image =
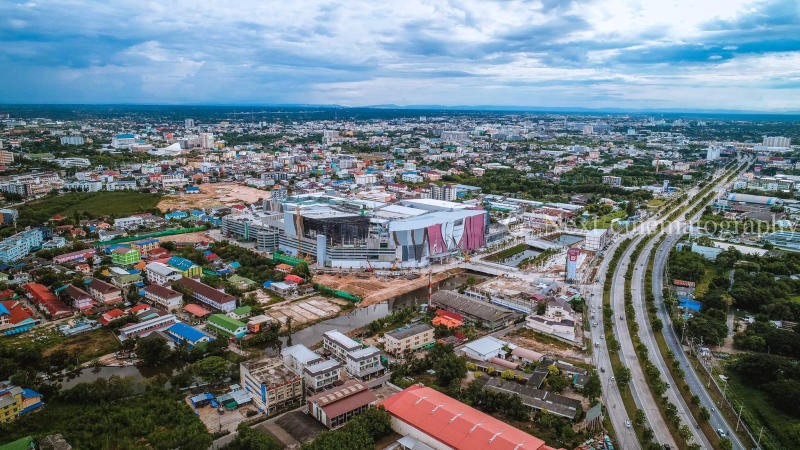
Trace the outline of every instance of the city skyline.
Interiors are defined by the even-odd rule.
[[[0,39],[3,43],[0,60],[6,70],[0,73],[0,103],[267,104],[485,106],[540,109],[557,108],[630,110],[800,112],[800,38],[800,5],[790,1],[708,1],[700,7],[680,0],[669,5],[653,2],[488,2],[336,3],[325,4],[253,2],[230,7],[213,3],[203,10],[192,9],[193,4],[176,1],[168,7],[157,3],[117,2],[110,6],[99,2],[56,3],[45,1],[0,4]]]

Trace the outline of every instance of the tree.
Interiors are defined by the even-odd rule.
[[[243,422],[237,428],[237,435],[231,443],[224,447],[227,450],[279,450],[283,448],[283,445],[270,436],[253,429]]]
[[[587,379],[585,383],[582,391],[584,396],[585,396],[591,401],[598,398],[602,395],[602,387],[599,376],[593,372]]]
[[[553,392],[559,393],[563,391],[565,388],[569,386],[569,380],[562,375],[558,374],[559,375],[552,375],[547,377],[547,384]]]
[[[309,279],[311,275],[309,268],[308,263],[304,262],[301,262],[294,266],[291,272],[292,274],[297,275],[305,279]]]
[[[706,407],[701,407],[699,413],[699,418],[700,420],[705,422],[709,420],[710,418],[710,414]]]
[[[221,357],[217,356],[209,356],[198,361],[192,364],[192,369],[193,373],[205,381],[211,383],[217,383],[224,379],[230,372],[230,365],[228,361]]]
[[[616,380],[619,387],[625,387],[630,382],[631,376],[630,370],[626,367],[621,367],[617,375]]]
[[[467,374],[466,361],[463,357],[457,357],[454,353],[450,353],[445,356],[434,361],[433,368],[437,377],[437,383],[441,386],[445,387],[464,378]]]
[[[172,353],[166,342],[162,339],[156,336],[151,336],[139,340],[136,345],[136,353],[139,359],[147,366],[154,367],[168,360]]]

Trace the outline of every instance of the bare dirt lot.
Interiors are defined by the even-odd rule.
[[[512,332],[505,335],[503,339],[520,346],[529,349],[545,354],[553,355],[566,360],[572,360],[586,362],[588,358],[586,354],[579,349],[560,341],[535,334],[524,328]]]
[[[293,326],[295,326],[318,321],[318,320],[335,316],[341,311],[341,306],[331,299],[319,296],[315,296],[302,300],[281,302],[268,307],[265,313],[279,322],[284,325],[289,317],[291,317]]]
[[[157,206],[161,211],[167,211],[171,209],[176,209],[183,210],[197,208],[206,208],[221,205],[231,205],[243,203],[252,203],[257,202],[265,198],[270,199],[270,192],[233,183],[220,183],[208,184],[199,184],[200,194],[182,194],[164,196],[159,202]]]
[[[357,295],[363,299],[357,306],[361,307],[370,306],[400,295],[428,286],[428,275],[423,275],[418,278],[410,280],[402,278],[377,277],[366,273],[357,275],[353,274],[321,274],[315,275],[315,281],[321,284],[337,290],[342,290]],[[452,276],[455,272],[448,271],[433,274],[432,282],[439,282]]]
[[[165,236],[158,238],[160,242],[165,242],[170,241],[178,243],[187,243],[210,242],[217,242],[207,231],[199,231],[201,232],[188,233]]]

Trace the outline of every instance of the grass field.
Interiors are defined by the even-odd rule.
[[[65,216],[71,221],[76,215],[82,218],[121,217],[154,210],[161,197],[157,194],[142,193],[133,191],[101,191],[88,193],[84,192],[50,196],[28,203],[21,207],[19,222],[20,226],[42,224],[57,214]]]
[[[759,432],[760,426],[765,426],[761,444],[764,449],[795,448],[796,442],[791,434],[797,425],[797,420],[788,415],[781,412],[771,405],[765,394],[761,391],[740,381],[735,374],[729,374],[728,392],[731,392],[730,398],[734,399],[733,403],[738,406],[740,402],[744,402],[743,416],[754,434]]]
[[[48,348],[43,352],[43,356],[47,356],[58,350],[63,350],[71,355],[78,354],[81,362],[89,361],[93,359],[119,350],[121,345],[112,332],[106,329],[98,329],[74,336],[60,339],[56,344]]]
[[[619,210],[603,216],[601,216],[596,219],[587,221],[583,223],[581,227],[585,229],[607,228],[611,226],[612,220],[617,219],[624,219],[628,216],[624,210]]]

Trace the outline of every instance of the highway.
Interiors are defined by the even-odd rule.
[[[671,318],[663,303],[663,277],[666,263],[670,251],[683,236],[685,228],[666,231],[669,235],[656,250],[653,265],[652,287],[657,307],[657,313],[664,326],[662,332],[669,349],[676,357],[684,373],[685,380],[693,394],[699,397],[702,405],[709,411],[711,417],[709,421],[714,429],[722,429],[732,441],[734,450],[742,450],[746,448],[718,409],[690,362],[684,351],[673,325]],[[685,224],[688,229],[688,224],[695,222],[700,216],[700,211]],[[726,187],[721,185],[714,189],[719,194]]]
[[[659,369],[663,379],[669,386],[665,393],[669,401],[678,408],[678,414],[682,423],[686,424],[691,429],[694,442],[708,449],[712,448],[711,444],[694,419],[688,406],[682,396],[676,390],[677,383],[673,379],[664,359],[659,350],[650,322],[647,318],[646,298],[644,294],[646,289],[645,280],[648,258],[657,240],[657,237],[648,243],[638,257],[633,272],[631,287],[634,307],[639,325],[639,337],[647,348],[650,361]],[[654,283],[652,288],[656,288]]]
[[[591,338],[593,349],[592,356],[595,365],[598,369],[602,387],[603,399],[609,419],[614,429],[617,447],[623,449],[642,449],[632,428],[626,427],[626,420],[634,420],[627,415],[616,381],[611,380],[612,373],[609,352],[604,335],[602,319],[602,309],[603,283],[612,256],[624,238],[614,241],[604,252],[604,257],[601,261],[597,274],[597,281],[587,286],[587,292],[583,294],[592,318]]]
[[[662,333],[668,347],[678,360],[691,393],[698,396],[702,405],[708,410],[711,416],[710,423],[714,429],[721,428],[731,439],[734,450],[746,450],[740,440],[717,408],[684,352],[672,323],[671,318],[663,303],[663,277],[666,263],[670,251],[682,237],[690,224],[698,220],[702,213],[702,209],[687,221],[679,219],[676,227],[669,228],[659,235],[668,234],[667,238],[655,250],[653,265],[652,284],[649,288],[653,291],[658,316],[663,324]],[[656,236],[652,242],[642,253],[634,270],[633,279],[638,280],[634,287],[634,302],[638,315],[646,314],[646,307],[643,295],[646,260],[646,256],[659,237]],[[692,428],[695,440],[706,448],[713,448],[707,438],[695,427],[696,421],[692,418],[686,405],[681,396],[674,392],[674,388],[670,388],[667,392],[671,402],[678,406],[682,421]],[[668,383],[675,385],[663,357],[658,350],[649,322],[646,327],[640,327],[640,336],[648,347],[648,353],[655,356],[654,361]],[[718,196],[725,188],[726,184],[719,184],[714,189]]]
[[[612,304],[614,327],[620,346],[620,359],[624,366],[628,367],[631,373],[630,388],[638,408],[644,412],[647,421],[654,434],[655,441],[662,444],[667,444],[674,448],[678,447],[672,435],[653,395],[648,385],[627,325],[627,321],[634,319],[627,316],[625,312],[625,274],[631,261],[632,252],[644,236],[636,236],[622,256],[612,279],[611,298]],[[641,315],[638,322],[642,322]]]

